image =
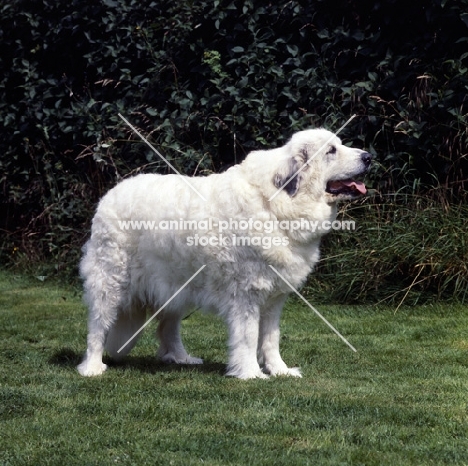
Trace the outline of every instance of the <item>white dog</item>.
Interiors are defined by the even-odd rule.
[[[201,364],[202,360],[189,355],[183,346],[180,335],[181,319],[195,307],[216,312],[225,319],[229,332],[229,359],[227,375],[245,379],[275,375],[301,376],[299,368],[288,368],[279,353],[279,321],[282,308],[291,290],[288,283],[297,288],[302,285],[319,258],[319,238],[327,231],[319,225],[335,221],[337,201],[355,198],[367,192],[364,183],[352,179],[367,171],[372,157],[366,152],[344,146],[336,136],[323,129],[300,131],[284,147],[250,153],[243,162],[220,174],[191,178],[174,175],[145,174],[124,180],[103,197],[93,220],[91,236],[85,247],[80,269],[84,282],[85,300],[89,308],[87,352],[78,369],[83,376],[99,375],[107,369],[101,358],[105,348],[113,358],[120,358],[129,353],[138,338],[129,339],[144,325],[148,309],[153,314],[171,300],[158,314],[159,358],[166,363]]]

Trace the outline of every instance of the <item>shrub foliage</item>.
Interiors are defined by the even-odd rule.
[[[0,227],[6,234],[2,255],[9,258],[14,250],[28,259],[52,257],[58,269],[75,262],[97,199],[120,178],[141,171],[167,172],[167,166],[129,130],[117,114],[125,115],[161,150],[181,172],[191,175],[218,171],[241,160],[250,149],[280,145],[295,131],[316,125],[335,130],[354,113],[358,115],[341,135],[345,141],[368,149],[377,157],[370,183],[380,195],[372,205],[385,204],[387,193],[416,193],[446,206],[466,204],[467,134],[468,0],[363,1],[339,0],[296,0],[278,4],[249,0],[174,1],[166,0],[103,0],[99,2],[14,0],[0,7],[1,72],[0,77],[2,123],[0,145]]]

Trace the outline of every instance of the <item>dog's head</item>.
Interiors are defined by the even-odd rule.
[[[348,200],[356,198],[366,193],[366,187],[362,182],[355,179],[367,171],[371,162],[371,155],[365,151],[344,146],[339,138],[332,133],[322,129],[313,129],[296,133],[282,149],[283,155],[272,180],[275,187],[282,190],[293,198],[299,193],[316,197],[324,197],[327,203],[334,203],[340,200]]]

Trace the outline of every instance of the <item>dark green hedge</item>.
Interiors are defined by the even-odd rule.
[[[14,244],[29,258],[52,255],[60,266],[84,239],[96,200],[121,177],[141,170],[166,172],[167,168],[118,118],[119,111],[142,130],[179,170],[188,174],[215,172],[241,160],[252,148],[271,147],[284,142],[294,131],[314,126],[336,129],[353,114],[359,115],[341,134],[347,142],[372,150],[377,160],[370,184],[382,194],[400,191],[437,195],[447,203],[466,202],[467,173],[468,7],[468,0],[358,0],[294,0],[278,5],[252,0],[241,1],[105,0],[86,3],[80,0],[16,0],[0,7],[0,79],[2,124],[0,142],[0,226],[8,235],[2,251],[9,255]]]

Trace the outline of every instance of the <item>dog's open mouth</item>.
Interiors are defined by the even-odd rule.
[[[344,180],[332,180],[327,183],[326,191],[331,194],[334,195],[356,196],[365,195],[367,191],[365,184],[359,181],[348,179]]]

